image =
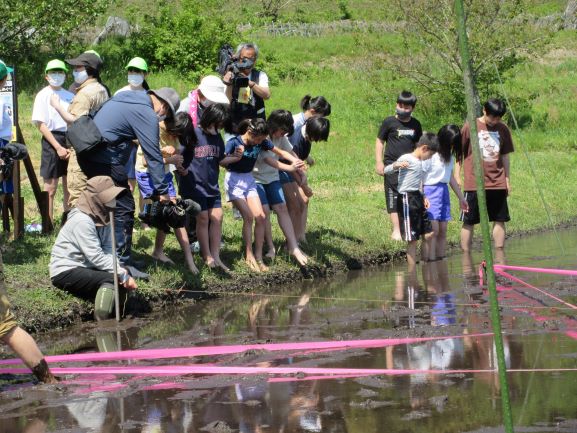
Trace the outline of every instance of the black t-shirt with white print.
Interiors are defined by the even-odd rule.
[[[408,122],[401,122],[396,116],[391,116],[384,119],[379,130],[378,138],[385,143],[384,160],[384,164],[388,165],[393,163],[402,155],[413,152],[419,139],[422,135],[422,127],[420,122],[412,116]],[[390,175],[387,175],[388,181],[393,184],[398,184],[398,171]]]

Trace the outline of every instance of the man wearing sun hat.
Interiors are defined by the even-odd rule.
[[[168,117],[173,117],[181,99],[173,88],[164,87],[146,92],[120,92],[103,105],[93,119],[107,145],[97,147],[86,154],[79,154],[79,165],[88,178],[101,175],[110,176],[117,186],[128,188],[127,174],[125,166],[130,154],[132,140],[138,140],[147,163],[149,175],[153,182],[155,195],[163,202],[169,202],[168,186],[165,180],[164,164],[159,143],[159,122]],[[117,238],[117,251],[121,261],[131,265],[131,247],[135,205],[133,195],[124,192],[118,198],[115,219]]]
[[[55,59],[48,62],[45,68],[45,79],[49,84],[35,96],[32,115],[32,121],[37,127],[42,135],[41,144],[41,159],[40,174],[44,181],[44,190],[48,192],[49,206],[49,216],[53,222],[53,205],[60,176],[63,180],[63,192],[64,210],[68,210],[68,196],[67,177],[68,161],[70,154],[66,140],[67,123],[50,104],[50,99],[52,94],[58,95],[62,109],[67,110],[75,95],[62,87],[69,69],[63,61]]]
[[[195,127],[198,126],[200,119],[205,108],[213,104],[218,103],[229,104],[229,100],[226,94],[226,86],[218,76],[208,75],[202,79],[198,88],[191,91],[185,99],[181,101],[178,112],[188,112],[192,119]]]

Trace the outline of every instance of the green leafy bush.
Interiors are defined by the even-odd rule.
[[[147,16],[144,24],[137,34],[133,34],[130,39],[132,51],[145,58],[154,66],[161,69],[173,69],[191,79],[196,79],[205,74],[214,71],[217,61],[219,48],[225,43],[233,43],[238,37],[235,23],[213,14],[209,16],[199,8],[198,3],[193,0],[184,0],[180,9],[176,10],[168,5],[161,5],[158,13],[154,16]]]

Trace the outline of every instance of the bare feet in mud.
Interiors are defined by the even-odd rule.
[[[266,253],[264,257],[270,260],[271,262],[275,260],[276,256],[276,253],[274,248],[270,248],[272,249],[269,249],[267,253]]]
[[[247,265],[252,271],[260,273],[261,271],[259,264],[255,258],[253,257],[254,258],[249,258],[245,259],[245,261]]]
[[[153,251],[151,255],[152,258],[157,261],[161,263],[173,266],[176,264],[167,256],[166,256],[164,252],[155,252]]]
[[[260,270],[260,272],[265,272],[269,271],[269,267],[266,265],[265,265],[263,261],[259,260],[260,261],[257,261],[258,266]]]
[[[205,263],[209,268],[214,269],[218,268],[225,272],[230,272],[230,269],[219,259],[214,259],[211,257],[205,261]]]
[[[306,266],[308,262],[308,256],[302,252],[303,251],[299,248],[294,248],[290,253],[295,259],[299,264],[301,266]]]

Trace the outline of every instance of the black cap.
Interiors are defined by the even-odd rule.
[[[81,53],[78,57],[71,59],[66,59],[66,63],[72,66],[82,66],[89,67],[98,71],[102,65],[102,61],[99,57],[94,54],[90,53]]]

